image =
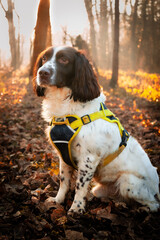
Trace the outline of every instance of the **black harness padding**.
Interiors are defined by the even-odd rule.
[[[81,129],[82,126],[87,124],[100,118],[101,118],[112,123],[117,123],[118,125],[121,136],[121,142],[119,147],[123,146],[126,147],[129,136],[129,133],[124,129],[119,120],[110,110],[108,110],[104,103],[101,103],[99,112],[94,113],[89,115],[85,115],[81,117],[80,117],[76,115],[67,115],[61,118],[57,118],[53,117],[51,124],[50,134],[50,138],[52,143],[56,148],[60,154],[64,162],[69,165],[77,169],[77,166],[75,162],[72,158],[71,149],[71,144],[73,140],[77,135]]]
[[[59,152],[60,152],[61,156],[65,162],[67,164],[73,167],[73,163],[70,158],[68,149],[68,145],[70,140],[73,136],[75,132],[75,131],[66,125],[64,124],[60,125],[55,125],[55,126],[51,128],[50,135],[50,137],[52,141],[56,147]],[[72,119],[67,119],[70,120],[72,123]]]

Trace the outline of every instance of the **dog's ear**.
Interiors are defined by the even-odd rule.
[[[86,102],[92,100],[100,95],[100,87],[97,81],[97,78],[95,74],[91,65],[88,60],[83,53],[79,52],[76,53],[75,64],[75,73],[74,80],[73,80],[71,88],[72,88],[72,96],[74,100],[75,101]]]
[[[37,59],[33,70],[33,78],[32,82],[33,84],[33,88],[34,92],[38,95],[36,96],[44,96],[45,92],[45,88],[43,87],[38,86],[36,80],[37,76],[37,72],[38,70],[42,65],[42,54],[40,54]]]

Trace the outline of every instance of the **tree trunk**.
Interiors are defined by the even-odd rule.
[[[84,0],[87,13],[90,25],[90,37],[91,53],[93,61],[95,61],[97,64],[97,55],[96,40],[96,34],[94,24],[94,17],[92,11],[92,0]]]
[[[156,1],[152,0],[151,1],[151,42],[152,54],[151,59],[150,70],[152,71],[156,71],[156,60],[155,62],[156,56],[156,38],[155,23],[155,19],[154,21],[155,15],[155,4],[154,2]]]
[[[47,42],[46,47],[48,47],[52,46],[52,39],[51,26],[50,20],[49,18],[49,22],[47,34]]]
[[[107,9],[107,0],[100,0],[100,14],[99,23],[100,27],[99,38],[99,48],[100,62],[99,60],[100,67],[105,68],[106,68],[107,64],[106,48],[107,48],[108,26]]]
[[[132,19],[131,28],[131,66],[134,71],[136,71],[137,67],[137,48],[136,33],[137,18],[137,14],[138,2],[140,0],[136,0],[135,2],[132,17],[133,15]]]
[[[108,53],[109,57],[108,55],[108,60],[110,64],[109,68],[110,67],[111,67],[112,58],[114,57],[112,57],[113,51],[112,53],[113,49],[114,35],[114,28],[113,13],[112,4],[112,0],[109,0],[110,6],[110,14],[111,28],[111,34],[110,41],[109,40],[108,43],[109,55]],[[110,42],[110,48],[109,46],[109,42]]]
[[[21,46],[22,48],[21,43],[20,28],[20,18],[15,9],[16,16],[17,14],[18,24],[18,36],[16,40],[16,66],[19,67],[22,63],[23,56],[21,54]]]
[[[39,54],[42,51],[48,46],[46,45],[50,45],[51,41],[51,31],[49,30],[50,26],[50,16],[49,12],[50,6],[50,0],[40,0],[39,6],[38,9],[37,20],[35,28],[35,33],[33,45],[33,52],[31,62],[30,76],[31,74],[32,76],[34,65]],[[48,43],[47,40],[47,39],[50,39]]]
[[[3,5],[1,0],[0,0],[0,4],[5,13],[6,17],[8,21],[9,31],[9,41],[11,56],[11,66],[13,69],[14,70],[21,65],[22,61],[21,62],[22,58],[20,55],[20,30],[19,28],[20,24],[20,20],[19,16],[16,11],[14,7],[14,2],[13,4],[12,0],[7,0],[8,8],[8,10],[5,9]],[[13,11],[14,9],[14,13],[17,15],[18,21],[18,39],[16,39],[15,34],[15,30],[13,18]]]
[[[9,42],[11,54],[11,66],[13,69],[14,71],[16,68],[16,59],[17,61],[16,51],[17,47],[16,46],[15,29],[13,21],[13,13],[14,5],[12,1],[10,0],[8,0],[8,11],[4,11],[6,12],[6,17],[8,21],[9,29]]]
[[[145,56],[149,54],[145,54],[145,52],[148,53],[148,50],[146,46],[147,44],[148,39],[147,38],[147,21],[146,16],[147,18],[147,11],[146,13],[148,2],[148,0],[143,0],[142,3],[142,33],[141,42],[139,50],[138,59],[138,64],[139,68],[145,68],[145,70],[147,70],[146,61],[145,57],[147,57]]]
[[[117,84],[118,80],[118,76],[119,60],[119,0],[116,0],[115,3],[115,16],[114,33],[114,44],[113,53],[112,70],[112,77],[110,82],[110,86],[113,88],[115,88]]]

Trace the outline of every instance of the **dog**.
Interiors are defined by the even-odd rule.
[[[106,198],[112,195],[120,196],[125,200],[131,199],[147,207],[152,211],[158,211],[160,201],[159,188],[159,179],[156,168],[152,166],[149,158],[136,139],[128,134],[126,130],[122,127],[115,115],[110,112],[105,105],[105,95],[99,85],[91,63],[87,59],[84,54],[71,47],[63,46],[65,47],[51,47],[42,52],[38,57],[34,69],[33,88],[37,95],[43,97],[42,108],[42,116],[50,125],[46,131],[51,142],[58,151],[60,158],[60,185],[56,198],[52,197],[48,198],[48,202],[52,202],[63,203],[70,186],[70,180],[74,170],[77,169],[77,178],[75,186],[75,194],[73,202],[67,214],[79,213],[83,214],[85,210],[86,200],[89,184],[93,178],[95,183],[92,189],[93,195],[99,198]],[[111,160],[104,165],[105,160],[111,156]],[[122,146],[124,148],[119,151]]]

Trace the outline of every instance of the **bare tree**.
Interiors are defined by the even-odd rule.
[[[33,45],[33,52],[31,62],[30,76],[33,72],[33,68],[36,61],[37,57],[41,51],[42,51],[48,46],[51,44],[51,30],[49,8],[50,10],[50,0],[40,0],[39,6],[38,9],[37,20],[35,28],[35,33]]]
[[[72,45],[74,48],[75,41],[75,37],[74,37],[67,32],[67,26],[63,27],[62,26],[63,35],[62,40],[64,45],[66,45],[67,41],[69,41]]]
[[[23,55],[21,54],[21,50],[24,42],[22,38],[21,40],[20,31],[20,18],[15,8],[15,13],[18,19],[18,36],[16,42],[16,65],[17,67],[21,65],[23,60]],[[22,42],[21,41],[22,39]],[[22,47],[21,45],[22,44]]]
[[[109,0],[110,7],[109,5],[110,9],[110,12],[109,12],[111,24],[111,32],[110,43],[110,47],[108,47],[109,53],[108,52],[109,62],[111,62],[113,51],[112,53],[114,38],[114,26],[113,15],[112,0]]]
[[[118,79],[119,60],[119,0],[116,0],[115,3],[115,15],[114,32],[114,45],[113,52],[112,69],[112,77],[110,82],[110,86],[113,88],[117,85]]]
[[[131,19],[132,17],[131,24],[131,65],[133,70],[136,70],[137,68],[137,40],[136,33],[137,17],[137,12],[138,4],[139,0],[135,0],[134,6],[132,10]]]
[[[142,0],[142,7],[141,11],[142,19],[142,32],[140,44],[138,56],[139,63],[139,67],[142,68],[143,68],[145,61],[146,50],[148,53],[147,44],[147,40],[148,42],[147,35],[147,30],[148,32],[147,25],[147,9],[148,1],[150,0]]]
[[[84,0],[87,13],[90,25],[90,41],[91,49],[91,53],[93,60],[93,61],[97,62],[97,55],[96,40],[96,33],[94,23],[94,17],[92,12],[92,8],[93,4],[92,5],[92,0]]]
[[[107,58],[106,51],[107,53],[108,33],[108,13],[107,0],[100,0],[100,11],[98,14],[97,5],[97,0],[95,3],[96,13],[97,19],[99,26],[99,63],[100,67],[105,68],[107,67]]]
[[[50,47],[52,44],[52,38],[51,25],[50,18],[49,20],[48,28],[47,35],[47,40],[46,47]]]
[[[156,26],[155,20],[156,4],[154,0],[151,0],[151,46],[152,50],[151,59],[151,63],[150,67],[152,70],[153,71],[155,70],[156,72],[156,61],[155,63],[157,49],[156,38],[156,34],[155,30]]]
[[[13,0],[7,0],[8,6],[8,10],[5,9],[1,1],[1,0],[0,1],[0,3],[5,13],[5,15],[8,21],[9,31],[9,41],[11,56],[11,67],[14,69],[16,69],[17,65],[17,44],[15,34],[15,28],[13,20],[13,16],[14,4],[12,1]]]

